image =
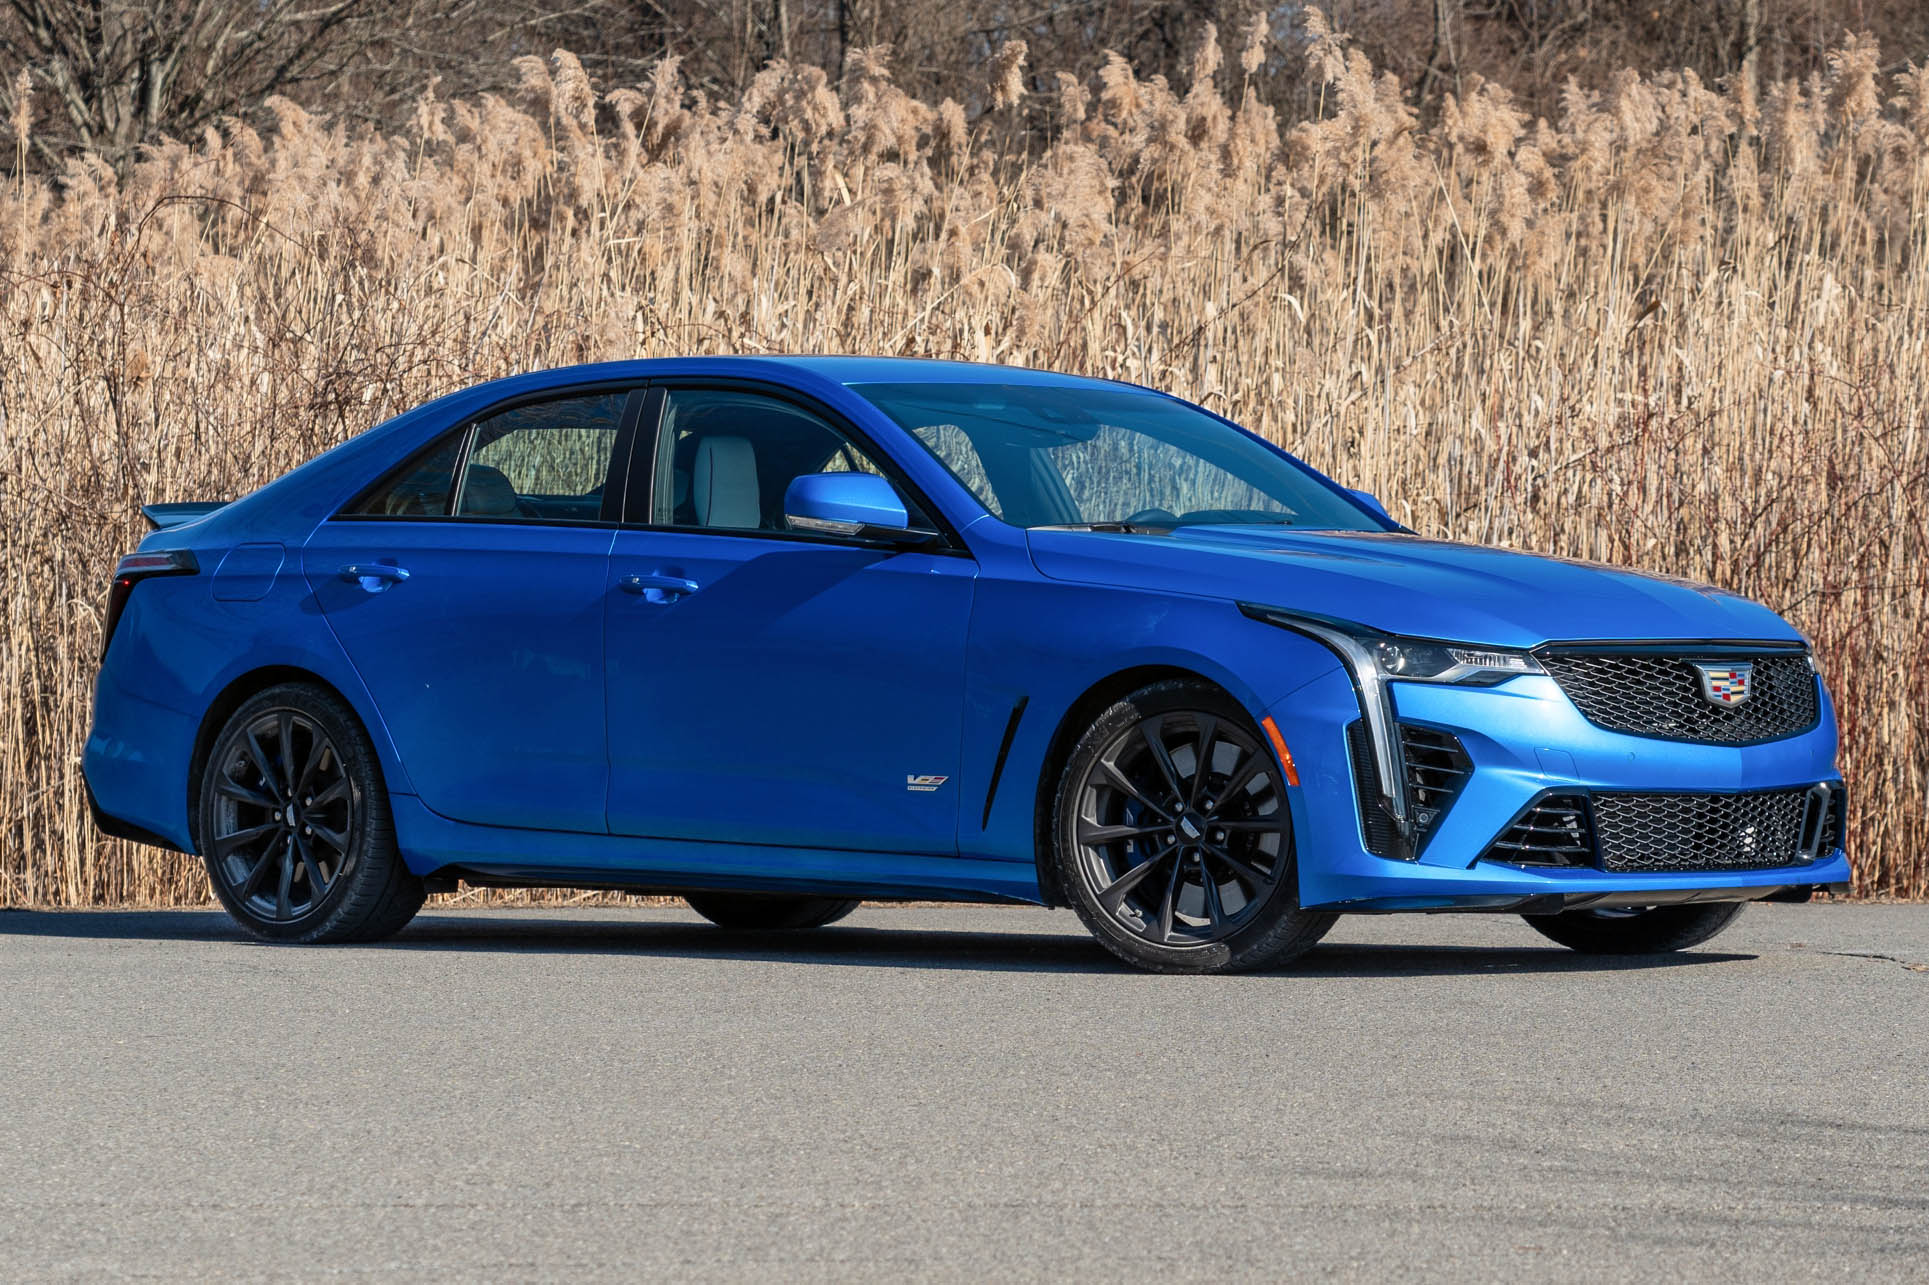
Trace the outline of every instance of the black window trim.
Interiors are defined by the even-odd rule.
[[[620,526],[634,474],[634,454],[639,424],[652,396],[649,381],[632,378],[600,381],[534,391],[494,402],[439,434],[359,490],[330,516],[329,521],[397,523],[447,522],[479,527],[541,526],[574,529],[614,529]],[[590,520],[510,517],[465,517],[456,512],[477,430],[481,423],[522,407],[616,392],[627,394],[611,450],[608,477],[623,479],[614,497],[606,486],[598,518]],[[453,470],[450,491],[441,514],[392,515],[349,511],[430,457],[459,435],[460,444]]]
[[[881,550],[973,557],[961,536],[928,494],[909,477],[895,458],[847,417],[798,390],[768,381],[735,377],[667,376],[648,381],[648,395],[634,438],[621,530],[771,540]],[[913,549],[891,541],[784,530],[774,531],[655,523],[649,520],[654,506],[654,465],[658,452],[667,393],[677,390],[737,391],[769,397],[816,416],[868,455],[892,485],[913,499],[935,525],[940,541]]]

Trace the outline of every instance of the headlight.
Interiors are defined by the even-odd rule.
[[[1487,687],[1519,675],[1545,672],[1531,653],[1399,637],[1356,624],[1303,616],[1286,610],[1246,602],[1240,608],[1248,616],[1307,635],[1325,644],[1343,660],[1353,679],[1373,746],[1382,797],[1379,803],[1391,816],[1402,835],[1411,840],[1412,828],[1408,821],[1403,759],[1397,744],[1394,709],[1388,685],[1396,680]]]

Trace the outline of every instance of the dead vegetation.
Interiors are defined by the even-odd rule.
[[[422,101],[407,132],[352,132],[279,99],[266,136],[239,124],[156,149],[123,175],[83,157],[52,182],[18,171],[0,210],[0,902],[71,904],[199,899],[204,884],[194,864],[93,833],[79,776],[107,571],[139,535],[138,502],[233,496],[423,398],[489,375],[574,361],[687,352],[843,351],[918,354],[1037,365],[1143,381],[1207,402],[1381,497],[1419,532],[1650,568],[1730,587],[1778,607],[1814,639],[1840,714],[1860,890],[1897,896],[1929,893],[1925,706],[1929,706],[1929,68],[1884,76],[1871,41],[1847,39],[1823,76],[1730,95],[1683,74],[1622,72],[1601,95],[1571,89],[1556,120],[1528,120],[1498,88],[1475,87],[1423,126],[1395,84],[1311,17],[1304,54],[1327,89],[1317,118],[1284,125],[1250,87],[1261,47],[1204,33],[1184,84],[1141,78],[1122,60],[1057,77],[1050,139],[1038,145],[1012,121],[1035,78],[1014,44],[989,68],[982,115],[901,92],[881,48],[855,53],[841,93],[815,68],[771,65],[732,103],[689,91],[671,58],[639,85],[600,91],[569,54],[520,61],[521,100]],[[15,147],[28,148],[30,111],[15,112]]]

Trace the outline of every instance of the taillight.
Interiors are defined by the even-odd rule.
[[[110,587],[103,629],[102,655],[103,659],[134,586],[141,580],[160,576],[192,574],[198,572],[198,562],[188,549],[131,553],[123,557],[117,565]]]

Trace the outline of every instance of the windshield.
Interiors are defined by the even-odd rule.
[[[854,388],[928,448],[997,518],[1019,526],[1099,525],[1165,529],[1181,525],[1247,524],[1376,531],[1384,527],[1302,467],[1184,402],[1139,390],[1063,386],[919,383],[858,385]]]

